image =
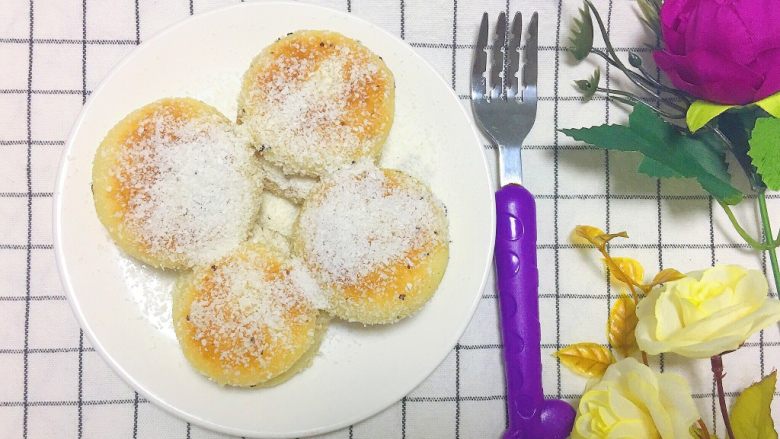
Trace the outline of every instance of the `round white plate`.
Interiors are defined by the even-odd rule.
[[[232,434],[259,437],[295,437],[331,431],[365,419],[397,401],[425,379],[447,355],[467,325],[478,302],[491,264],[494,235],[494,202],[482,146],[458,98],[432,68],[405,43],[378,27],[348,14],[309,5],[286,3],[250,3],[191,17],[146,41],[121,62],[92,94],[69,138],[56,186],[54,215],[56,256],[67,295],[78,319],[98,352],[130,384],[147,399],[178,416],[204,427]],[[95,214],[90,188],[92,156],[107,130],[131,110],[165,96],[193,96],[209,102],[233,119],[240,76],[257,52],[279,37],[299,29],[332,29],[359,40],[383,58],[396,77],[396,119],[381,164],[402,169],[423,178],[449,209],[451,244],[449,267],[436,295],[418,314],[395,325],[368,328],[340,323],[332,325],[313,366],[284,384],[268,389],[236,389],[219,387],[194,371],[184,359],[170,327],[169,297],[172,275],[151,270],[123,255],[113,244]]]

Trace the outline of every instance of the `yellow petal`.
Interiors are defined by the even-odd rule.
[[[639,302],[636,310],[638,321],[635,331],[635,335],[638,347],[649,354],[656,355],[665,351],[665,345],[655,337],[655,329],[658,324],[655,314],[655,307],[658,299],[662,291],[656,290]]]
[[[680,343],[666,350],[665,352],[671,352],[684,357],[692,359],[706,359],[723,352],[731,351],[737,349],[744,341],[743,337],[736,335],[729,335],[705,341],[684,345]]]
[[[660,394],[660,402],[667,411],[675,414],[672,420],[672,426],[673,430],[670,436],[674,438],[682,437],[686,437],[691,425],[695,423],[700,417],[698,411],[691,395],[691,389],[687,381],[679,375],[667,373],[659,374],[658,383]]]
[[[656,340],[664,341],[675,333],[683,328],[683,324],[676,301],[677,298],[667,291],[660,293],[655,306],[654,314],[657,321],[657,325],[654,332]]]
[[[704,271],[700,279],[701,283],[717,282],[726,285],[734,285],[747,274],[747,270],[737,265],[719,265]]]
[[[745,276],[739,280],[735,288],[735,295],[734,300],[746,303],[756,303],[757,305],[765,300],[768,294],[768,285],[767,280],[764,274],[757,270],[748,270]]]
[[[555,353],[554,355],[560,359],[561,363],[574,372],[587,377],[599,377],[603,375],[609,365],[615,362],[613,355],[607,348],[595,343],[577,343],[563,348]]]
[[[763,305],[751,315],[752,320],[752,324],[747,335],[748,337],[757,332],[768,327],[776,322],[780,321],[780,301],[773,299],[767,299]]]

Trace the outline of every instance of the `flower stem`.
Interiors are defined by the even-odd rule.
[[[609,53],[616,64],[614,65],[618,68],[623,71],[627,71],[628,70],[625,65],[621,62],[616,53],[613,47],[609,38],[609,34],[599,13],[596,8],[590,0],[585,0],[585,3],[588,5],[596,20],[605,43],[606,48]]]
[[[703,437],[702,439],[709,439],[712,437],[711,436],[707,427],[703,420],[700,418],[697,422],[702,433]]]
[[[657,99],[659,103],[667,105],[677,112],[677,114],[670,114],[652,106],[648,106],[661,115],[670,119],[685,119],[686,115],[687,109],[678,105],[671,101],[662,97],[659,92],[652,91],[653,83],[647,84],[647,79],[643,76],[629,69],[618,60],[611,58],[609,54],[594,48],[591,52],[603,58],[607,63],[620,70],[638,87],[646,92],[651,97]],[[623,92],[622,95],[630,95],[629,99],[633,99],[637,102],[644,102],[643,99],[629,93]],[[617,94],[614,89],[610,89],[610,93]],[[598,91],[605,91],[600,89]]]
[[[758,193],[759,210],[766,241],[771,241],[773,234],[767,207],[765,190],[760,190]],[[778,259],[775,246],[771,246],[766,250],[769,254],[776,291],[780,292],[780,266],[778,263]]]
[[[743,239],[748,244],[754,249],[759,251],[768,250],[776,246],[775,242],[762,243],[751,237],[743,227],[739,223],[730,207],[725,203],[718,201],[719,204],[726,214],[732,224],[732,225],[737,232]]]
[[[721,354],[711,357],[711,369],[716,382],[717,390],[721,413],[724,421],[729,439],[733,439],[735,438],[729,417],[722,380],[724,375],[723,371],[724,369]]]

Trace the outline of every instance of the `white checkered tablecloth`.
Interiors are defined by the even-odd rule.
[[[0,438],[195,438],[222,437],[169,416],[127,387],[98,356],[74,319],[60,284],[52,248],[52,192],[58,163],[68,131],[90,92],[114,65],[140,43],[173,22],[237,0],[0,0]],[[650,272],[667,266],[687,271],[726,261],[766,269],[766,261],[744,246],[718,207],[689,181],[665,181],[633,176],[639,158],[581,146],[557,133],[557,129],[622,120],[625,112],[598,98],[583,104],[571,81],[590,75],[594,64],[574,65],[566,49],[570,22],[581,0],[334,0],[319,2],[361,16],[402,37],[438,70],[468,106],[468,71],[473,41],[481,13],[519,10],[540,12],[540,102],[537,122],[524,153],[527,186],[536,194],[539,214],[539,254],[544,383],[548,395],[576,401],[586,382],[562,368],[550,354],[563,345],[581,341],[605,342],[605,323],[611,303],[618,293],[607,286],[595,255],[569,245],[569,233],[576,224],[593,224],[612,231],[627,229],[633,238],[612,246],[615,252],[640,258]],[[505,425],[505,400],[495,289],[491,278],[470,327],[440,367],[406,398],[371,419],[324,437],[333,438],[497,438]],[[780,363],[780,330],[775,326],[750,339],[742,349],[725,357],[729,397]],[[638,25],[634,0],[597,0],[620,54],[632,48],[647,55],[643,42],[654,40]],[[693,362],[669,355],[651,359],[653,368],[678,371],[690,379],[702,418],[711,425],[717,409],[708,361]],[[740,219],[757,233],[753,199],[737,209]],[[780,226],[780,201],[773,195],[770,205]],[[772,405],[775,418],[780,420],[780,401]],[[490,163],[496,163],[493,149],[485,146]],[[618,82],[606,71],[606,82]]]

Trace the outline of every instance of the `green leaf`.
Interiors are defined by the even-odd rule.
[[[659,14],[662,0],[638,0],[637,2],[642,14],[641,21],[658,36],[661,36],[659,20]]]
[[[640,163],[637,171],[651,177],[660,178],[682,178],[682,175],[671,168],[659,162],[648,157],[644,157]]]
[[[749,145],[749,141],[757,119],[765,112],[756,106],[745,110],[738,110],[726,112],[717,118],[718,127],[731,142],[732,151],[740,166],[747,176],[752,188],[756,190],[766,187],[752,162],[748,154]]]
[[[654,161],[645,163],[641,170],[657,174],[670,175],[673,171],[677,176],[696,179],[705,191],[724,203],[735,204],[741,201],[743,194],[731,185],[724,154],[722,147],[716,147],[709,137],[685,135],[672,125],[666,122],[649,107],[644,104],[636,104],[630,116],[628,125],[605,125],[588,128],[560,130],[565,134],[575,139],[602,148],[620,151],[635,151]]]
[[[751,158],[753,164],[761,176],[763,181],[769,189],[776,190],[780,190],[780,119],[772,118],[758,118],[749,141],[750,147],[747,153]]]
[[[576,80],[575,85],[578,89],[583,95],[584,99],[588,100],[594,95],[597,90],[600,80],[600,69],[597,68],[594,72],[592,76],[587,80]]]
[[[729,109],[737,107],[733,105],[722,105],[700,100],[697,100],[690,105],[686,115],[686,120],[689,130],[694,133],[703,127],[709,122],[716,117]]]
[[[746,389],[737,398],[732,408],[730,419],[736,439],[778,439],[771,416],[771,404],[777,380],[776,370],[769,375]]]
[[[754,103],[771,115],[777,118],[780,118],[780,92],[775,94]]]
[[[594,30],[590,11],[587,5],[583,5],[581,9],[579,18],[575,18],[572,28],[572,34],[570,41],[572,45],[571,52],[574,56],[576,60],[580,61],[587,57],[593,46],[593,36]]]

